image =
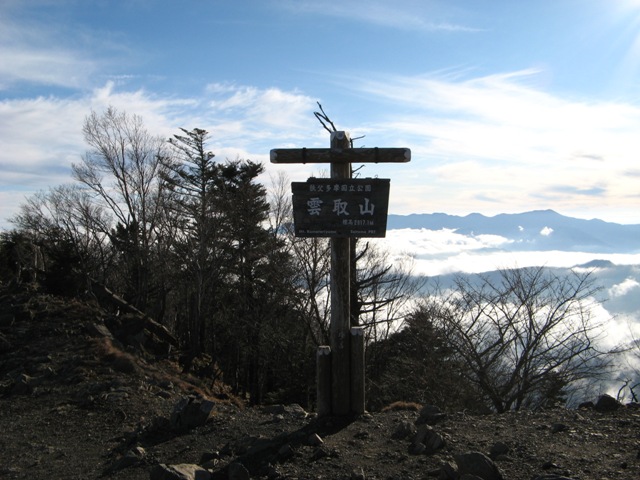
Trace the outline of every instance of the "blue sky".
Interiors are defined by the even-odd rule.
[[[360,174],[391,179],[390,212],[399,214],[441,212],[460,214],[477,212],[489,215],[552,208],[566,215],[640,224],[640,0],[344,0],[258,0],[236,1],[198,0],[3,0],[0,4],[0,229],[29,194],[71,181],[70,166],[87,150],[80,133],[85,115],[111,106],[142,117],[149,131],[168,137],[182,128],[206,128],[212,135],[210,148],[220,159],[241,157],[266,163],[268,178],[283,169],[294,182],[322,172],[322,166],[278,166],[269,164],[270,148],[328,146],[328,134],[312,115],[319,100],[338,127],[360,138],[355,146],[410,147],[414,156],[410,164],[366,166]]]

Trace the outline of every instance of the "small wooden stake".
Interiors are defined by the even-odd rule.
[[[317,376],[316,380],[317,394],[317,413],[320,418],[331,414],[331,348],[328,346],[320,346],[317,348],[316,361],[316,372]]]
[[[351,327],[351,412],[355,414],[360,415],[365,412],[365,352],[364,327]]]

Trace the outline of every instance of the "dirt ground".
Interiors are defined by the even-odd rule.
[[[323,479],[411,479],[445,478],[459,453],[480,452],[493,459],[503,479],[636,480],[640,478],[640,409],[627,405],[606,414],[590,408],[575,410],[560,408],[536,412],[516,412],[499,415],[472,416],[460,411],[434,416],[431,427],[415,426],[421,412],[407,407],[371,413],[355,418],[317,418],[296,405],[248,408],[236,402],[222,389],[209,389],[204,382],[183,375],[171,355],[159,360],[123,346],[104,329],[107,313],[90,304],[28,292],[10,293],[0,290],[0,479],[148,479],[157,474],[158,464],[198,464],[214,478]],[[189,395],[195,402],[205,398],[213,399],[212,413],[207,422],[191,429],[176,429],[170,419],[176,405]],[[414,440],[421,427],[438,440],[425,448],[417,448]]]

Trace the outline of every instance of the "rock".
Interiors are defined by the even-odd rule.
[[[501,442],[496,442],[491,448],[489,454],[490,458],[494,460],[498,457],[501,456],[505,455],[509,453],[510,449],[505,443]]]
[[[413,444],[421,444],[425,446],[424,453],[428,455],[434,453],[446,445],[445,439],[441,435],[428,425],[421,425],[414,436]]]
[[[459,477],[457,469],[455,465],[450,462],[444,462],[441,466],[438,475],[438,480],[455,480]]]
[[[350,476],[351,480],[365,480],[366,478],[364,472],[365,471],[361,468],[358,469],[353,471]]]
[[[276,415],[285,413],[285,406],[281,404],[276,404],[274,405],[266,405],[261,408],[261,411],[266,414]]]
[[[114,338],[110,330],[102,323],[97,323],[93,322],[86,326],[89,335],[93,337],[105,337],[113,340]]]
[[[307,443],[309,446],[313,446],[317,447],[322,445],[324,442],[320,436],[316,433],[312,433],[307,439]]]
[[[124,469],[140,463],[145,459],[146,453],[145,449],[139,446],[130,450],[123,456],[117,460],[107,469],[107,473],[113,473]]]
[[[15,395],[28,395],[32,393],[34,386],[34,382],[33,378],[25,374],[20,374],[15,380],[12,388],[11,393]]]
[[[238,462],[234,462],[229,465],[227,474],[228,476],[228,480],[250,480],[250,474],[248,470],[242,464]]]
[[[275,405],[270,405],[262,407],[262,412],[268,414],[274,415],[276,417],[280,420],[284,420],[285,416],[289,416],[295,418],[299,418],[304,419],[309,415],[300,405],[296,404],[286,405],[277,404]]]
[[[320,448],[315,449],[311,457],[310,456],[310,461],[316,461],[329,456],[329,453],[327,449],[322,447],[318,447]]]
[[[434,425],[446,418],[446,414],[441,411],[437,406],[431,405],[425,405],[421,410],[418,418],[415,423],[418,425],[425,424],[430,425]]]
[[[455,455],[454,458],[458,468],[458,472],[462,478],[465,475],[474,475],[484,480],[504,480],[504,478],[495,464],[490,458],[479,452],[470,452],[468,453]]]
[[[295,453],[293,449],[290,444],[285,444],[279,448],[277,455],[279,460],[283,461],[293,457]]]
[[[412,455],[418,455],[425,454],[427,450],[427,446],[420,442],[414,442],[409,446],[408,452]]]
[[[219,451],[215,450],[212,451],[203,453],[200,458],[199,464],[203,464],[207,462],[210,462],[214,460],[219,460],[221,456]]]
[[[392,435],[393,439],[401,440],[413,435],[417,434],[417,428],[414,423],[409,421],[405,420],[398,425]]]
[[[285,406],[285,414],[289,415],[291,417],[298,419],[303,419],[307,418],[308,414],[299,404],[293,404]]]
[[[185,397],[175,406],[170,419],[171,427],[177,430],[188,430],[205,424],[212,412],[215,404],[211,401],[205,399],[193,397]]]
[[[551,426],[551,433],[558,433],[564,431],[568,429],[568,426],[564,424],[560,423],[553,423]]]
[[[595,405],[595,410],[602,413],[616,411],[623,405],[610,395],[604,394],[599,397]]]
[[[534,477],[532,480],[575,480],[575,479],[568,477],[560,475],[554,474],[542,474],[544,475],[539,475]]]
[[[150,480],[211,480],[211,473],[197,465],[191,464],[181,464],[173,465],[159,464],[154,466],[150,473]],[[229,476],[230,480],[233,477]]]

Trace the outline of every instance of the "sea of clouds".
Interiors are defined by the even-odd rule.
[[[387,231],[386,238],[374,240],[380,248],[387,250],[398,264],[407,265],[411,270],[413,275],[427,277],[427,285],[448,285],[455,274],[470,275],[491,272],[502,269],[542,266],[556,269],[571,269],[591,272],[600,291],[597,298],[597,305],[593,310],[594,317],[605,325],[599,343],[601,349],[609,350],[640,338],[640,253],[635,254],[553,251],[516,251],[508,249],[513,240],[497,235],[463,235],[451,229],[432,230],[424,229],[396,229]],[[635,348],[617,357],[616,372],[609,381],[591,387],[592,392],[606,392],[615,396],[625,380],[640,381],[640,349]],[[593,266],[586,265],[597,260],[608,261],[612,264],[597,263]]]

